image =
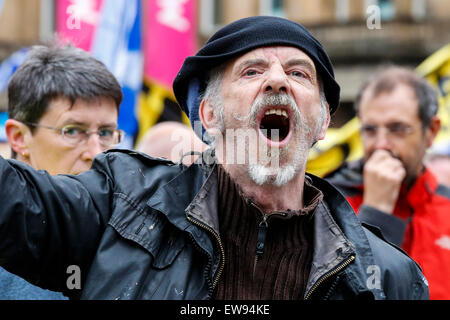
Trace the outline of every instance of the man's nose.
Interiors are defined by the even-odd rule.
[[[391,140],[389,136],[389,131],[384,128],[379,128],[379,129],[376,134],[375,141],[375,148],[377,149],[390,150],[391,148]]]
[[[264,84],[263,89],[264,93],[289,93],[289,85],[288,81],[287,76],[284,70],[281,66],[272,66],[267,73],[267,78]]]
[[[92,161],[96,155],[104,151],[106,149],[100,144],[100,140],[98,135],[96,134],[91,134],[86,142],[86,149],[83,154],[82,156],[83,160],[88,161]]]

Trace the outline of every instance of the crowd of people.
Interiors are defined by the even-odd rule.
[[[204,299],[229,300],[376,299],[450,299],[450,188],[435,172],[427,153],[440,129],[436,91],[412,70],[397,66],[384,66],[363,84],[355,101],[355,111],[360,121],[364,155],[360,161],[346,163],[321,179],[305,171],[309,149],[325,136],[331,117],[339,106],[340,88],[334,76],[333,66],[323,46],[301,25],[283,18],[256,16],[235,21],[216,32],[194,56],[187,57],[173,83],[174,94],[196,131],[179,122],[160,123],[152,128],[133,150],[115,149],[125,134],[116,127],[122,95],[119,83],[101,62],[82,50],[69,46],[35,46],[15,73],[8,86],[8,115],[6,130],[12,159],[0,159],[0,182],[3,187],[0,200],[0,299]],[[68,268],[75,265],[81,271],[80,286],[67,286]]]

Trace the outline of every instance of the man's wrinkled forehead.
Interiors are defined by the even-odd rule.
[[[264,46],[291,46],[303,50],[314,62],[317,82],[322,86],[324,96],[329,106],[330,114],[333,114],[339,105],[340,91],[339,85],[334,78],[334,73],[332,63],[320,42],[303,26],[287,19],[271,16],[255,16],[241,19],[233,22],[218,30],[195,55],[186,58],[173,83],[175,98],[192,123],[198,120],[198,112],[200,101],[199,97],[203,95],[209,81],[209,70],[221,70],[225,63],[237,56]]]
[[[238,71],[244,69],[249,66],[267,66],[270,62],[271,57],[276,57],[283,66],[284,67],[300,66],[306,69],[316,80],[316,68],[314,62],[308,55],[298,48],[289,46],[269,46],[265,47],[259,47],[232,59],[225,64],[227,69],[231,68],[234,71]]]

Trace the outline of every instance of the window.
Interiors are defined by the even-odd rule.
[[[260,14],[263,15],[267,15],[285,17],[284,8],[284,0],[259,0]]]
[[[381,18],[382,21],[389,21],[394,19],[396,15],[396,9],[394,4],[392,0],[378,0],[378,4],[380,8]]]
[[[350,5],[349,0],[336,0],[336,13],[335,11],[337,21],[343,23],[348,21],[349,19],[350,10],[349,5]]]
[[[222,23],[222,12],[223,0],[200,0],[200,13],[199,30],[202,35],[208,36],[215,32],[219,27]]]
[[[413,19],[418,20],[422,20],[426,18],[426,0],[413,0],[412,3],[412,15]]]
[[[227,5],[235,5],[234,4],[225,0],[200,0],[200,13],[199,30],[202,35],[208,37],[222,26],[224,22],[224,6]],[[284,4],[285,0],[255,0],[255,5],[258,5],[260,15],[267,15],[284,17]],[[249,0],[241,0],[244,1],[251,1]]]

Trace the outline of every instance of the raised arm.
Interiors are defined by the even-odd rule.
[[[51,176],[44,171],[38,171],[21,162],[0,158],[0,265],[9,271],[14,273],[39,286],[58,291],[66,290],[67,271],[69,266],[78,266],[82,270],[87,270],[94,255],[103,230],[111,211],[112,185],[107,168],[103,165],[106,161],[106,155],[101,155],[99,160],[94,161],[93,169],[78,176]]]

